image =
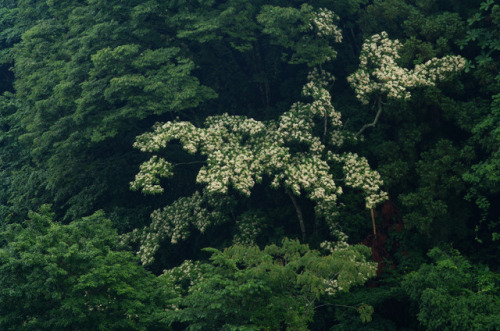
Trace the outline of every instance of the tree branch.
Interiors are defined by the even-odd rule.
[[[370,127],[375,127],[375,126],[377,123],[382,111],[382,102],[380,96],[378,99],[378,110],[374,120],[372,123],[366,124],[361,128],[355,136],[358,137],[364,132],[364,130]]]
[[[327,131],[328,117],[326,111],[324,117],[323,139],[323,143],[326,144],[326,139]]]
[[[340,307],[354,309],[354,310],[358,310],[358,307],[345,305],[339,304],[330,304],[329,303],[320,305],[314,307],[314,309],[317,309],[326,306]]]
[[[207,162],[205,161],[194,161],[192,162],[187,162],[177,163],[172,166],[176,167],[175,166],[185,165],[198,164],[202,164]]]

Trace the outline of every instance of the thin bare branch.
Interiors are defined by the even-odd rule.
[[[383,109],[382,106],[382,102],[380,96],[378,99],[378,110],[374,120],[372,123],[366,124],[361,128],[355,136],[358,137],[368,128],[371,127],[375,127],[378,121]]]

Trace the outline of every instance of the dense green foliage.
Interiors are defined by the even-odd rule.
[[[365,257],[370,254],[367,246],[338,247],[325,256],[296,241],[285,239],[281,246],[270,245],[261,250],[257,247],[232,246],[222,251],[207,248],[212,253],[211,264],[196,265],[188,261],[161,276],[168,283],[180,287],[181,299],[174,304],[182,308],[169,313],[174,321],[180,321],[188,330],[278,330],[282,326],[296,330],[306,330],[308,322],[313,320],[317,304],[323,296],[335,296],[338,292],[347,291],[355,285],[362,284],[375,274],[374,263],[366,263]],[[182,291],[182,285],[191,282],[188,290]]]
[[[452,249],[448,254],[439,248],[435,248],[429,252],[429,257],[433,260],[433,264],[424,264],[418,270],[407,275],[402,283],[403,288],[412,300],[418,303],[418,319],[425,328],[431,330],[496,330],[500,324],[500,310],[498,305],[500,298],[499,275],[490,271],[487,266],[473,266],[456,251]]]
[[[0,328],[17,330],[110,329],[345,330],[498,329],[499,317],[500,163],[500,4],[494,0],[309,0],[205,0],[191,1],[129,0],[0,0]],[[368,254],[369,248],[378,267],[375,278]],[[327,290],[336,280],[340,290]]]
[[[105,219],[101,212],[66,225],[55,222],[47,206],[43,206],[38,213],[31,212],[29,218],[24,224],[12,224],[5,227],[0,234],[0,327],[5,330],[57,330],[61,329],[84,330],[133,330],[144,329],[152,324],[155,311],[160,310],[165,299],[158,290],[158,278],[137,264],[137,260],[131,252],[116,249],[119,237],[109,221]]]

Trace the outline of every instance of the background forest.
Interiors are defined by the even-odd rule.
[[[287,0],[171,0],[0,0],[0,330],[499,330],[500,320],[500,49],[500,4],[494,0]]]

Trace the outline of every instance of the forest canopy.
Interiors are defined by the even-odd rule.
[[[383,330],[496,330],[500,322],[500,266],[498,262],[500,233],[500,6],[495,0],[445,0],[246,1],[72,0],[64,1],[0,0],[0,328],[8,330]]]

